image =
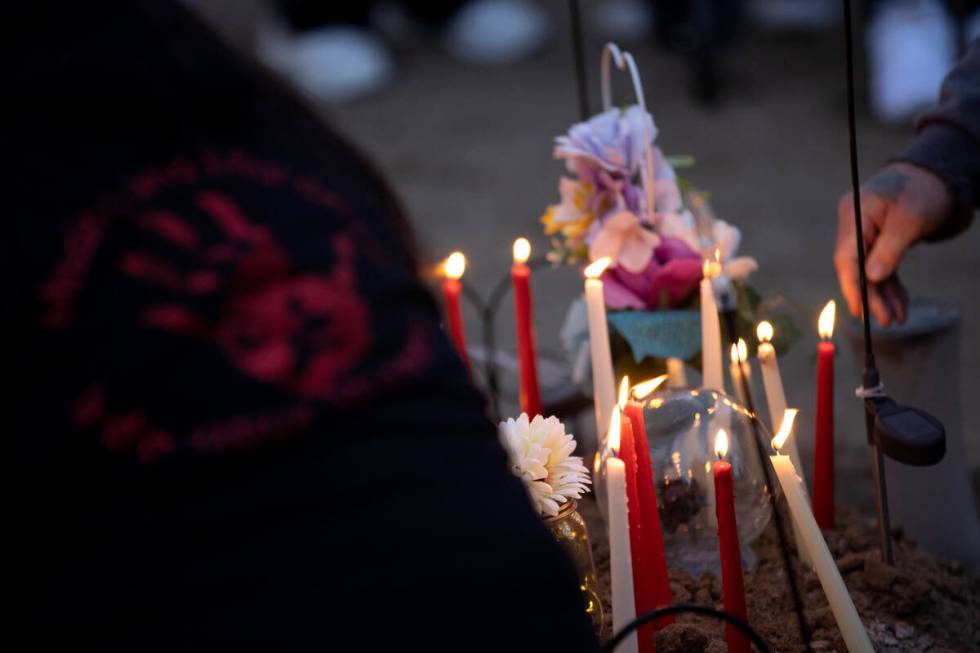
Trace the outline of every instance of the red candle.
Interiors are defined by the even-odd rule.
[[[823,341],[818,344],[817,387],[815,421],[815,440],[812,508],[816,521],[822,529],[833,528],[835,520],[834,491],[834,360],[835,348],[830,339],[833,333],[835,310],[835,303],[832,299],[822,311],[818,323],[818,330]]]
[[[651,603],[647,606],[647,610],[659,608],[673,603],[667,565],[664,550],[662,530],[649,450],[647,444],[647,437],[641,404],[635,401],[627,401],[625,408],[626,423],[631,425],[637,459],[637,482],[641,516],[641,529],[643,536],[643,547],[644,568],[649,584],[649,596]],[[656,630],[674,622],[674,616],[666,616],[651,623],[652,629]],[[659,382],[645,391],[642,396],[646,396],[665,380],[667,376],[659,377]]]
[[[713,466],[719,545],[725,611],[747,622],[747,612],[735,509],[732,468],[730,464],[723,460],[728,448],[727,434],[722,428],[716,438],[716,453],[720,459]],[[750,653],[749,640],[738,630],[730,624],[726,624],[727,645],[729,653]]]
[[[457,350],[468,370],[470,365],[467,352],[460,303],[460,297],[462,286],[460,279],[465,270],[466,264],[465,256],[460,252],[454,252],[446,261],[443,267],[446,278],[443,284],[443,291],[445,299],[447,328]]]
[[[525,238],[520,238],[515,241],[513,248],[514,265],[511,272],[515,305],[515,316],[519,364],[519,392],[521,409],[531,418],[541,413],[541,404],[536,365],[536,353],[531,304],[530,282],[530,268],[525,264],[530,254],[530,242]]]
[[[638,616],[652,608],[652,588],[650,584],[650,575],[647,573],[642,520],[642,511],[637,482],[637,459],[635,442],[630,419],[621,419],[620,432],[620,447],[619,456],[625,464],[626,488],[635,609]],[[648,623],[640,627],[637,632],[639,653],[653,653],[654,645],[652,624]]]

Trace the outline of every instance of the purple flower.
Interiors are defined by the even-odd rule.
[[[584,122],[574,124],[567,134],[556,139],[555,156],[559,158],[581,158],[593,166],[630,178],[635,175],[644,159],[647,145],[655,139],[657,131],[651,115],[635,104],[622,111],[614,108],[597,115]]]
[[[665,238],[654,250],[651,260],[643,270],[638,273],[631,272],[620,266],[609,269],[602,276],[606,305],[614,309],[656,310],[663,308],[673,308],[684,302],[697,287],[702,275],[702,261],[700,255],[684,242],[674,238]]]

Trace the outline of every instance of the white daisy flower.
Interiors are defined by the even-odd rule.
[[[561,504],[581,497],[583,493],[588,491],[589,475],[581,457],[571,455],[577,446],[573,435],[565,433],[564,425],[555,416],[544,418],[539,415],[530,421],[526,413],[517,418],[501,422],[499,426],[500,437],[509,454],[512,472],[526,483],[534,506],[540,514],[550,516],[557,515]]]

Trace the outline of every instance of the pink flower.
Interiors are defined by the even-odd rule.
[[[608,269],[602,276],[606,305],[614,309],[656,310],[663,308],[673,308],[683,303],[695,289],[702,276],[702,261],[700,255],[681,240],[666,237],[653,251],[653,255],[641,272],[632,272],[622,267]]]
[[[638,217],[632,212],[624,210],[614,213],[604,220],[600,229],[596,234],[589,247],[589,259],[594,261],[607,256],[611,258],[613,266],[624,268],[627,272],[642,273],[653,257],[653,251],[660,243],[660,238],[651,230],[645,228]]]

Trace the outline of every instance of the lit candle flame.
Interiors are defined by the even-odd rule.
[[[791,433],[795,419],[799,411],[798,409],[790,408],[785,409],[783,418],[778,432],[771,442],[774,449],[780,450]]]
[[[763,343],[770,342],[774,336],[774,329],[771,323],[767,321],[762,321],[757,326],[757,336],[759,341]]]
[[[716,248],[713,253],[713,256],[705,259],[703,266],[703,274],[705,278],[712,278],[720,275],[722,270],[720,249]]]
[[[444,274],[447,278],[457,280],[461,278],[465,271],[467,262],[465,255],[461,252],[457,251],[451,254],[446,260],[443,266],[443,270]]]
[[[619,410],[614,410],[611,418],[607,442],[610,449],[614,455],[618,455],[620,444],[620,422],[621,418]]]
[[[623,410],[625,407],[629,397],[629,380],[628,376],[624,376],[622,379],[620,384],[617,403],[619,410]]]
[[[830,339],[833,334],[836,310],[836,304],[834,300],[830,300],[821,312],[818,321],[818,332],[821,338],[826,339]]]
[[[513,246],[513,259],[516,264],[521,264],[526,263],[530,256],[531,248],[530,241],[526,238],[522,237],[515,240]]]
[[[585,268],[584,272],[586,277],[592,279],[597,279],[606,269],[612,262],[611,257],[603,257],[598,259]]]
[[[736,364],[747,361],[748,354],[747,351],[747,345],[743,338],[739,338],[737,345],[736,344],[732,344],[730,355],[731,362]]]
[[[668,379],[668,374],[662,375],[635,385],[632,390],[633,397],[638,400],[642,400],[654,392]]]
[[[718,430],[715,440],[715,453],[719,459],[723,459],[727,454],[729,446],[729,440],[727,432],[723,428]]]

